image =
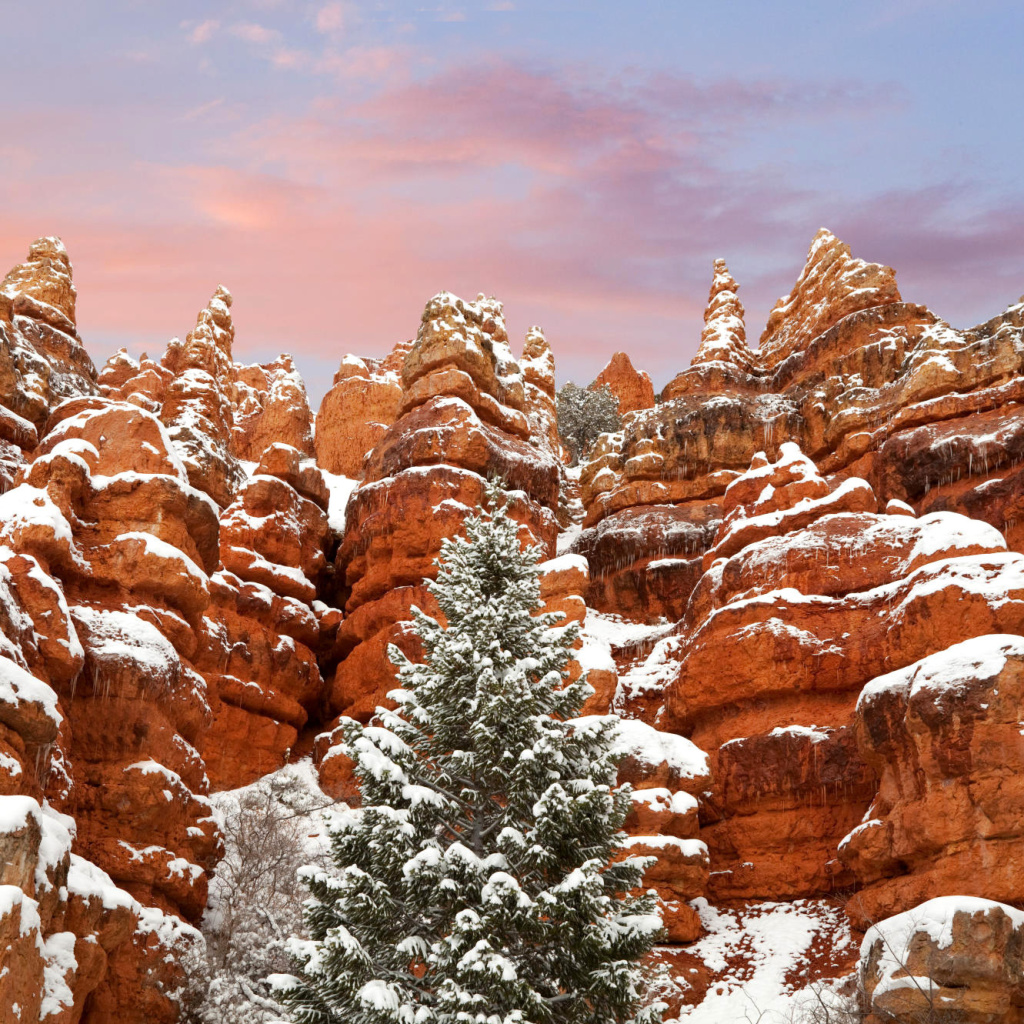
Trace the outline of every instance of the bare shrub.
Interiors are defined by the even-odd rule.
[[[575,465],[587,456],[601,434],[620,430],[621,424],[617,399],[607,384],[596,390],[582,388],[569,381],[557,392],[556,401],[559,434],[571,457],[571,464]]]

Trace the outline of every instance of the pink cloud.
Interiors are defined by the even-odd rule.
[[[258,45],[264,45],[274,41],[281,36],[278,31],[253,22],[241,22],[231,26],[230,30],[231,34],[247,42]]]
[[[183,27],[188,27],[187,35],[189,42],[195,45],[200,45],[209,41],[220,26],[219,20],[213,19],[207,19],[197,24],[183,23]]]
[[[228,130],[197,106],[191,119],[165,122],[191,146],[186,160],[127,160],[146,111],[122,118],[123,135],[97,150],[95,114],[70,109],[46,118],[27,115],[9,126],[8,138],[19,140],[2,182],[9,215],[0,226],[0,256],[14,264],[37,234],[62,233],[75,264],[81,329],[97,360],[115,339],[158,351],[169,336],[185,334],[218,282],[234,290],[240,359],[294,351],[303,365],[329,366],[350,350],[377,355],[415,332],[423,302],[441,287],[472,296],[481,290],[503,297],[514,338],[539,322],[549,334],[563,375],[589,381],[615,349],[625,348],[661,382],[688,363],[697,346],[712,257],[725,255],[741,283],[751,337],[756,337],[773,300],[792,285],[813,232],[823,223],[838,231],[862,256],[896,264],[906,298],[926,278],[940,313],[946,300],[967,309],[1003,287],[1024,236],[1024,207],[991,209],[958,216],[966,197],[950,187],[892,191],[852,204],[794,180],[785,168],[727,166],[729,135],[720,128],[856,117],[886,97],[854,86],[822,87],[810,94],[784,82],[703,84],[668,76],[611,82],[581,69],[562,73],[502,61],[444,69],[426,78],[388,78],[410,64],[408,51],[347,50],[342,58],[376,67],[385,83],[375,96],[353,105],[328,96],[298,116],[279,116]]]
[[[332,2],[324,5],[315,13],[314,24],[317,32],[327,35],[334,35],[342,31],[345,21],[345,9],[343,4],[339,2]]]

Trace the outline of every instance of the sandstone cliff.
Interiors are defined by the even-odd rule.
[[[118,352],[97,372],[77,333],[71,261],[58,238],[40,239],[0,286],[0,940],[0,1018],[75,1022],[174,1022],[221,840],[209,795],[249,783],[299,758],[313,757],[325,793],[358,801],[358,789],[333,740],[339,714],[368,720],[394,683],[387,644],[418,654],[407,626],[412,605],[436,612],[426,588],[443,538],[457,533],[491,476],[502,480],[524,542],[541,546],[542,600],[583,627],[571,673],[586,672],[595,692],[584,713],[622,715],[620,779],[635,786],[628,849],[657,857],[645,881],[664,898],[673,1005],[689,1005],[692,1023],[743,1016],[743,986],[786,1000],[817,979],[848,976],[870,1021],[918,998],[902,981],[908,969],[928,971],[966,1021],[1019,1021],[1021,924],[1012,906],[1024,902],[1024,693],[1023,303],[966,331],[901,298],[892,269],[863,261],[824,229],[814,240],[794,289],[773,308],[758,348],[750,347],[737,281],[716,259],[697,357],[655,397],[650,378],[619,352],[597,378],[619,398],[624,428],[601,439],[575,485],[557,433],[554,351],[537,327],[514,356],[499,301],[440,293],[427,302],[417,334],[382,359],[345,356],[315,418],[290,356],[257,366],[236,363],[231,293],[219,287],[183,341],[172,340],[159,360]]]

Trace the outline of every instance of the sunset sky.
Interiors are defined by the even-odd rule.
[[[39,234],[61,234],[75,266],[81,335],[98,363],[121,345],[159,355],[169,337],[185,334],[218,282],[235,293],[236,357],[246,362],[292,351],[317,401],[344,352],[378,356],[415,332],[424,302],[437,290],[502,298],[515,352],[530,324],[542,325],[555,351],[560,379],[590,380],[616,348],[624,350],[661,385],[696,352],[713,257],[724,255],[741,286],[749,337],[756,343],[771,305],[794,281],[816,228],[828,225],[862,257],[895,266],[904,298],[925,303],[958,327],[989,318],[1024,293],[1024,83],[1020,57],[1024,4],[981,0],[863,0],[859,3],[691,2],[456,2],[433,6],[394,2],[39,0],[4,4],[4,134],[0,144],[0,265],[16,264]]]

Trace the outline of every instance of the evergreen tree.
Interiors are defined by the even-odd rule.
[[[377,727],[345,721],[345,749],[361,782],[362,806],[344,813],[331,834],[332,871],[306,870],[308,941],[292,943],[301,977],[277,977],[280,997],[300,1024],[606,1024],[625,1021],[659,1024],[663,1004],[641,1007],[646,978],[640,961],[662,930],[654,896],[631,897],[648,862],[640,857],[616,860],[629,801],[629,787],[615,789],[614,717],[572,721],[592,689],[583,679],[567,685],[566,671],[578,625],[556,626],[558,614],[539,614],[538,549],[521,550],[517,527],[493,485],[488,493],[491,510],[467,519],[464,537],[443,542],[437,580],[430,585],[447,625],[414,610],[415,627],[425,652],[424,664],[411,663],[395,646],[389,652],[399,671],[396,711],[379,710]]]

